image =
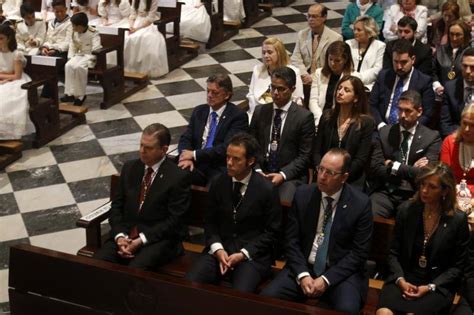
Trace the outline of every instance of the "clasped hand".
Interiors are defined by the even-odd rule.
[[[235,266],[245,260],[245,256],[242,252],[234,253],[229,256],[225,250],[223,249],[218,249],[214,254],[214,256],[218,259],[221,273],[223,276],[229,269],[233,270]]]
[[[399,287],[402,292],[402,296],[407,300],[414,300],[420,298],[430,291],[427,285],[420,286],[416,286],[408,282],[403,279],[401,279],[398,284]]]
[[[321,277],[318,277],[314,279],[309,276],[305,276],[307,277],[303,277],[300,281],[300,286],[306,296],[311,298],[315,298],[320,296],[325,292],[327,288],[327,284],[325,280]]]
[[[119,237],[116,242],[119,249],[117,252],[122,258],[131,258],[135,257],[134,255],[142,245],[142,243],[141,238],[132,239],[123,237]]]

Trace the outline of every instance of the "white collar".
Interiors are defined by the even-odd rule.
[[[280,108],[275,104],[273,102],[273,108],[274,110],[279,109],[283,111],[284,112],[288,112],[290,105],[291,107],[292,101],[291,99],[286,105],[281,108]]]
[[[333,205],[337,204],[339,200],[342,193],[343,185],[340,190],[339,190],[331,196],[324,192],[322,192],[322,199],[326,199],[324,198],[329,197],[333,199]],[[340,174],[339,176],[341,176]]]
[[[403,131],[407,131],[412,135],[414,135],[417,127],[418,125],[418,121],[412,128],[408,129],[405,129],[400,123],[400,133],[403,133]]]
[[[222,115],[222,114],[224,111],[227,105],[227,103],[225,103],[219,110],[215,111],[212,109],[213,108],[209,106],[209,113],[211,114],[212,112],[216,112],[218,117],[220,118]]]
[[[238,182],[239,182],[245,185],[246,186],[248,186],[250,179],[250,178],[252,175],[252,171],[250,171],[248,175],[244,178],[242,180],[238,180],[234,177],[232,177],[232,181],[233,183]]]
[[[154,173],[156,173],[161,165],[164,161],[166,157],[166,154],[163,158],[151,167],[152,168]],[[148,168],[147,164],[146,166],[145,164],[145,173]]]

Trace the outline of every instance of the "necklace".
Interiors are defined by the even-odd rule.
[[[429,214],[427,214],[424,210],[423,212],[423,229],[424,237],[423,241],[422,254],[420,255],[418,263],[421,268],[426,268],[428,264],[427,258],[426,255],[426,247],[428,242],[439,224],[440,216],[439,214],[436,214],[436,220],[431,227],[431,229],[428,229],[428,226],[427,221],[431,219],[433,217],[433,213]]]
[[[341,121],[340,115],[339,117],[338,115],[337,124],[338,138],[339,142],[338,143],[338,147],[341,148],[342,140],[344,137],[349,127],[351,122],[351,118],[349,117],[345,119],[342,123],[342,125],[340,121]]]

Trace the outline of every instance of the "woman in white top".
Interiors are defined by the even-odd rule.
[[[400,0],[399,3],[401,4],[395,4],[386,9],[384,13],[384,23],[385,21],[383,32],[384,37],[387,42],[398,38],[397,31],[397,24],[400,19],[404,16],[409,16],[413,18],[417,21],[418,25],[415,35],[415,37],[425,43],[427,42],[427,29],[428,9],[424,6],[418,4],[419,0]]]
[[[377,39],[379,32],[378,26],[373,18],[369,16],[359,16],[354,23],[354,39],[347,40],[346,43],[350,46],[354,68],[360,75],[360,77],[366,88],[370,91],[377,77],[383,66],[383,59],[385,48],[385,43]]]
[[[95,21],[99,19],[98,12],[98,6],[99,0],[73,0],[71,4],[73,13],[74,14],[81,12],[85,13],[87,15],[89,22],[92,25],[96,25],[98,22]]]
[[[300,72],[298,68],[290,64],[291,62],[287,52],[283,43],[279,38],[269,37],[262,43],[262,57],[263,65],[257,65],[254,67],[248,94],[247,95],[249,102],[249,108],[248,113],[250,122],[254,109],[257,105],[271,103],[272,99],[270,88],[271,80],[271,74],[275,69],[286,66],[290,68],[295,72],[297,79],[296,84],[296,88],[292,95],[294,101],[296,101],[300,106],[304,97],[303,90],[303,85],[301,79]]]
[[[98,6],[98,13],[101,18],[97,20],[97,25],[109,26],[118,27],[128,27],[128,18],[130,15],[131,9],[130,4],[128,0],[100,0]]]
[[[130,31],[125,40],[124,55],[125,71],[130,72],[135,72],[148,74],[152,77],[158,77],[168,73],[168,62],[165,38],[158,30],[158,28],[153,23],[157,18],[158,0],[133,0],[131,14],[129,17],[129,23]]]
[[[180,0],[180,2],[184,3],[181,8],[180,34],[183,38],[187,38],[195,40],[201,42],[206,43],[209,38],[211,30],[211,22],[210,17],[203,3],[199,0]],[[171,23],[167,24],[172,27]]]
[[[340,78],[346,75],[355,75],[351,52],[349,45],[341,41],[337,41],[330,44],[327,49],[326,58],[323,68],[318,68],[312,76],[312,82],[309,105],[309,110],[313,113],[316,127],[319,125],[320,118],[324,110],[331,109],[334,104],[334,100],[335,88]]]

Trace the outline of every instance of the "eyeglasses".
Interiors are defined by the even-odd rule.
[[[283,93],[289,89],[288,87],[279,86],[275,86],[271,85],[269,86],[272,92],[274,92]]]
[[[310,19],[314,19],[320,18],[324,17],[321,15],[317,15],[307,14],[307,18],[308,20]]]
[[[317,172],[322,174],[324,173],[329,176],[332,177],[334,177],[338,175],[342,175],[343,174],[342,172],[338,172],[331,170],[330,170],[319,165],[315,167]]]

